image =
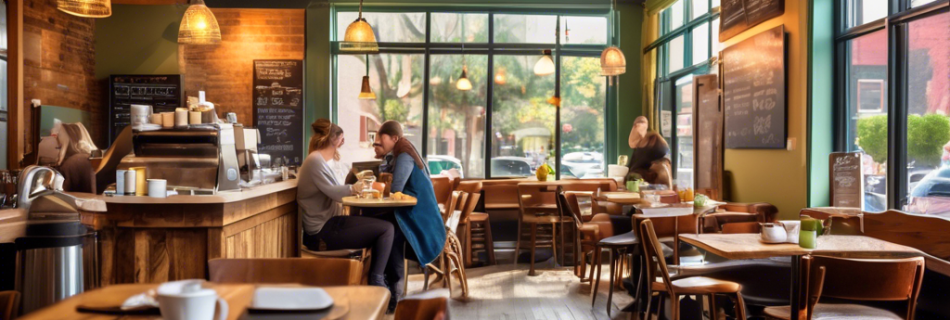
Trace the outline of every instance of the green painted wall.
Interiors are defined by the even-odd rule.
[[[96,43],[96,77],[101,79],[113,74],[179,74],[177,35],[181,19],[186,7],[173,5],[152,5],[148,6],[115,4],[113,8],[113,15],[108,18],[97,19],[95,31]]]
[[[305,125],[309,125],[319,118],[331,118],[331,67],[330,38],[331,30],[330,6],[327,2],[315,2],[306,8],[306,51],[305,55],[306,77],[306,99],[307,117]],[[309,141],[312,130],[305,130],[305,141]]]
[[[611,142],[615,147],[615,153],[607,152],[608,158],[604,159],[606,163],[615,163],[618,155],[628,155],[632,152],[628,144],[628,138],[635,118],[644,114],[644,103],[641,71],[642,49],[643,45],[641,42],[644,11],[643,5],[626,2],[618,5],[620,23],[619,38],[619,46],[624,53],[627,64],[627,72],[619,77],[615,87],[619,92],[618,96],[616,118],[607,120],[614,123],[614,132],[607,132],[612,138]]]
[[[811,0],[811,14],[809,18],[809,100],[809,119],[808,138],[809,156],[808,207],[828,206],[830,204],[829,155],[833,150],[833,96],[834,42],[833,11],[834,1],[830,0]]]

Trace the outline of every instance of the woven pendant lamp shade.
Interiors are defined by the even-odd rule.
[[[57,9],[66,13],[80,17],[95,18],[103,18],[111,16],[112,12],[111,4],[111,0],[57,0]]]
[[[358,18],[347,27],[344,37],[343,42],[340,43],[340,51],[348,52],[371,53],[377,53],[379,49],[374,32],[370,24],[362,16],[362,0],[361,0]]]
[[[616,46],[607,47],[602,53],[601,58],[601,66],[602,70],[601,75],[606,76],[615,76],[623,74],[626,72],[626,61],[623,52]]]
[[[192,3],[185,12],[179,30],[178,43],[183,44],[206,45],[217,44],[221,42],[221,31],[214,15],[209,8],[205,5],[203,0],[193,0]]]

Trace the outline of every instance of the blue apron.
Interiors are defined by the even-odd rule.
[[[420,263],[424,265],[432,262],[441,254],[447,237],[445,228],[431,182],[424,171],[413,165],[413,170],[402,193],[412,196],[417,199],[417,204],[412,207],[395,208],[395,218],[407,241],[414,251]]]

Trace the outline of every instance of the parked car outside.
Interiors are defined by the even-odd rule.
[[[909,212],[950,217],[950,167],[944,167],[932,171],[921,179],[909,193],[907,204],[904,209]]]
[[[426,159],[431,173],[436,174],[453,169],[457,169],[461,178],[465,178],[464,174],[462,164],[460,160],[454,157],[442,155],[428,155]]]
[[[531,169],[530,160],[526,158],[509,156],[505,156],[501,157],[495,157],[491,159],[491,177],[523,177],[530,176],[534,174],[533,170]]]
[[[578,178],[592,178],[604,176],[604,158],[602,153],[596,152],[574,152],[563,155],[561,162],[561,173],[562,177],[566,176],[570,176]]]

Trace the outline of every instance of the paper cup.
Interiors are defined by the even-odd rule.
[[[137,196],[145,196],[148,192],[147,188],[146,179],[147,175],[146,174],[146,167],[134,167],[129,170],[135,170],[136,174],[135,175],[135,185],[134,194]],[[128,188],[128,184],[127,182],[126,188]],[[127,189],[127,193],[130,193]]]
[[[125,175],[124,192],[126,194],[134,195],[136,192],[137,181],[136,178],[137,172],[133,169],[131,170],[125,171]]]
[[[173,112],[166,112],[161,114],[162,116],[162,124],[163,128],[173,128],[175,124],[175,113]]]
[[[162,125],[163,123],[162,115],[159,113],[155,113],[157,114],[151,114],[149,117],[149,123],[153,124]]]
[[[201,124],[202,122],[201,112],[197,111],[192,111],[190,112],[189,113],[189,124]]]
[[[166,180],[162,179],[147,179],[148,187],[148,196],[155,198],[163,198],[167,197],[167,184]]]
[[[116,195],[124,195],[125,193],[125,183],[127,170],[117,170],[116,173]]]

